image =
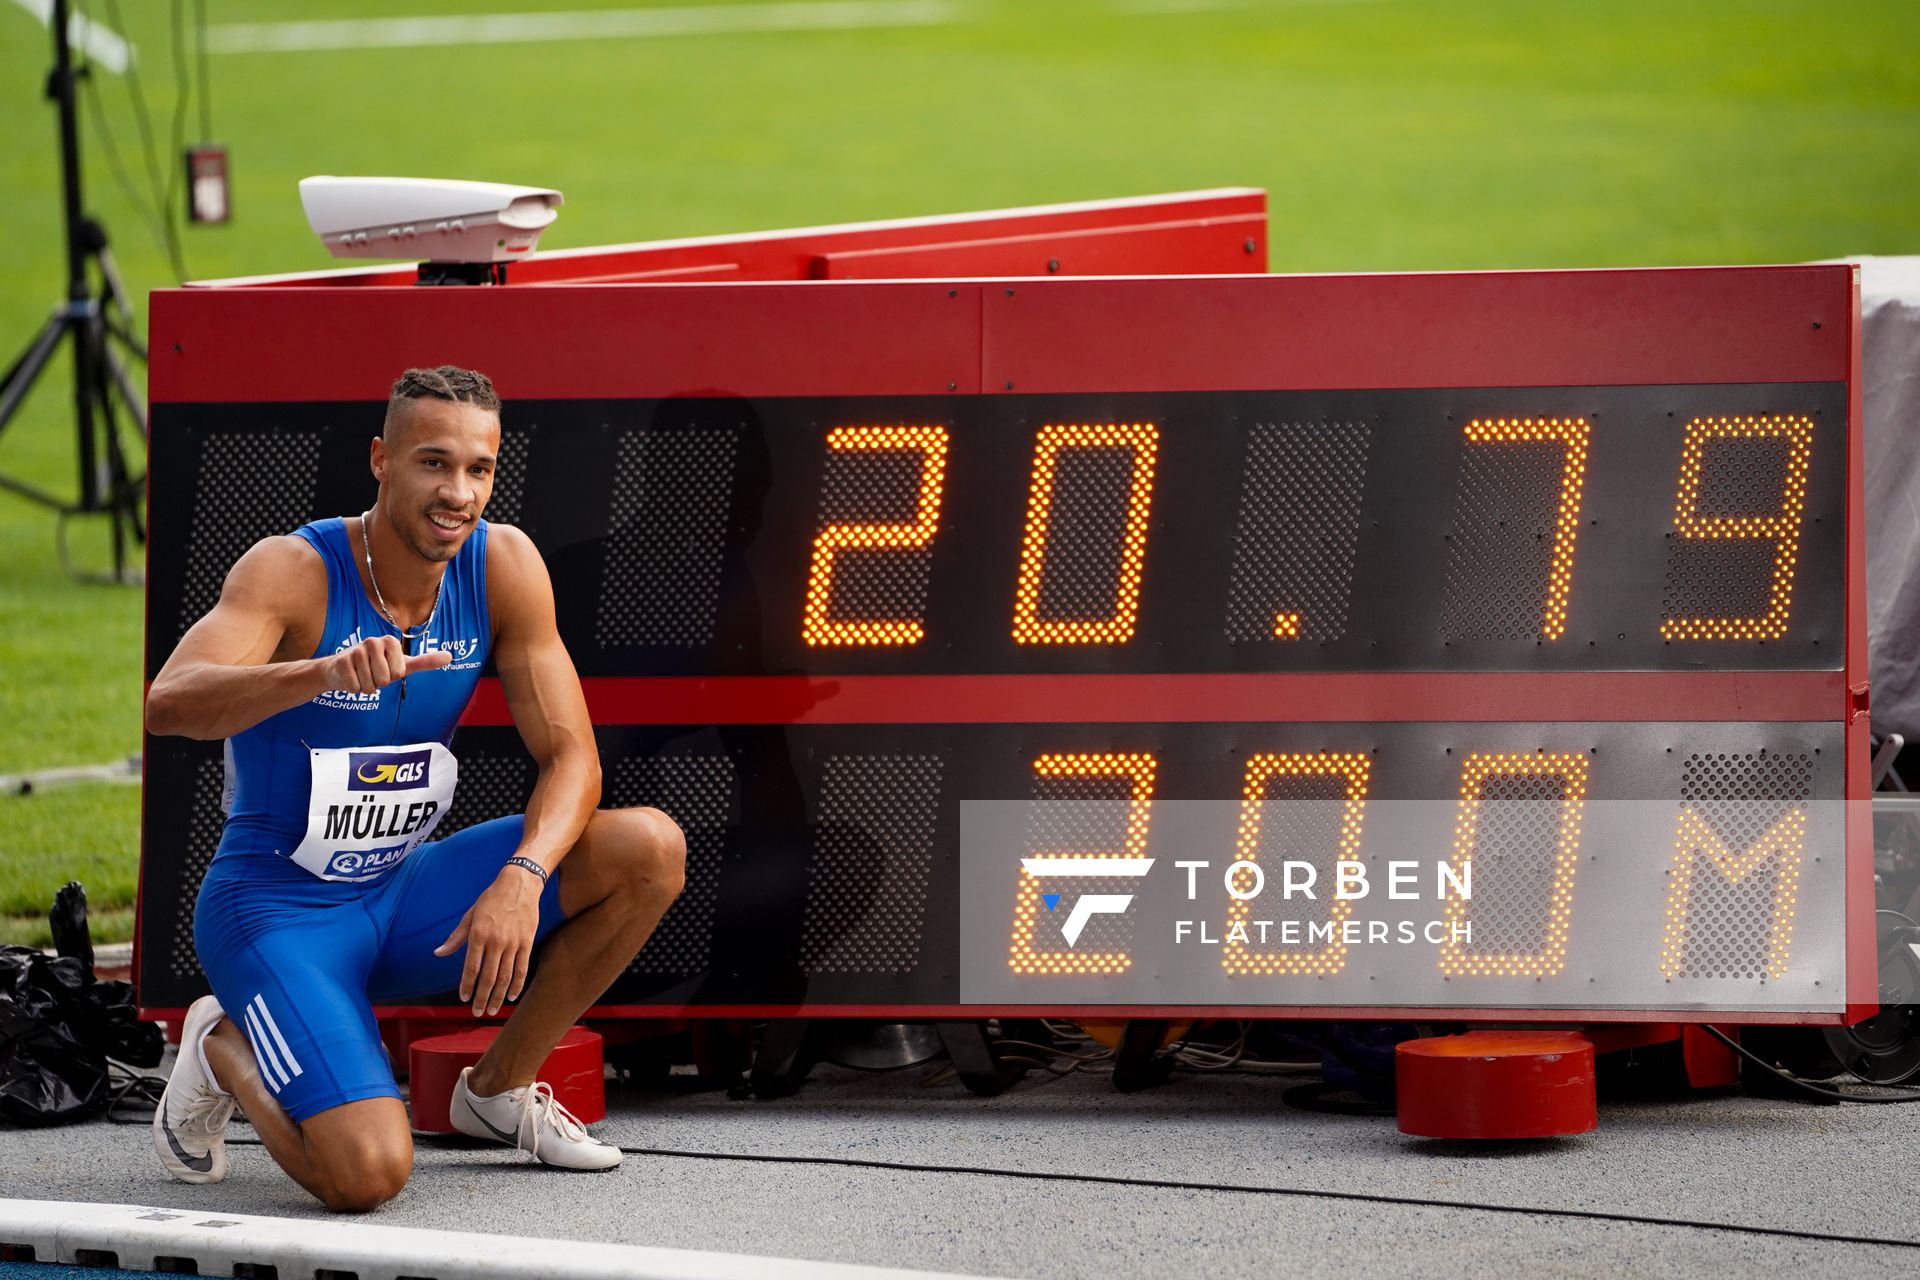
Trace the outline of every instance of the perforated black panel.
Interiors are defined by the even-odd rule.
[[[1264,780],[1257,809],[1258,834],[1251,849],[1241,848],[1236,853],[1260,867],[1265,879],[1261,894],[1284,895],[1286,862],[1305,863],[1312,870],[1314,898],[1287,898],[1286,916],[1302,923],[1302,937],[1313,937],[1307,930],[1314,923],[1336,922],[1349,916],[1351,907],[1335,897],[1337,862],[1358,850],[1358,842],[1342,843],[1348,831],[1347,780],[1328,774],[1277,774]],[[1244,925],[1247,931],[1238,965],[1246,972],[1311,972],[1332,960],[1327,954],[1345,949],[1329,942],[1287,946],[1276,937],[1263,940],[1256,926]],[[1253,874],[1243,871],[1236,874],[1235,888],[1244,894],[1254,891]],[[1272,917],[1272,910],[1246,907],[1236,909],[1247,919]],[[1241,819],[1243,830],[1250,817],[1243,808]]]
[[[901,450],[836,450],[829,454],[825,464],[816,534],[831,525],[914,525],[918,517],[926,453],[917,449]],[[931,544],[924,547],[841,547],[834,555],[827,620],[834,621],[917,619],[924,617],[932,552]]]
[[[1032,807],[1026,848],[1035,857],[1068,855],[1118,857],[1128,853],[1129,820],[1134,814],[1132,779],[1119,776],[1036,775],[1031,784]],[[1067,943],[1063,931],[1071,912],[1057,906],[1040,908],[1034,919],[1030,947],[1041,955],[1068,953],[1119,953],[1129,951],[1133,936],[1133,920],[1118,914],[1091,915],[1076,942]],[[1041,894],[1066,889],[1080,895],[1132,893],[1133,881],[1126,877],[1095,876],[1063,878],[1038,877]]]
[[[1249,436],[1234,542],[1234,562],[1226,628],[1228,640],[1239,643],[1292,639],[1336,640],[1346,632],[1370,436],[1366,423],[1256,423]],[[1281,613],[1293,615],[1292,636],[1276,636],[1276,620]]]
[[[526,430],[503,428],[493,487],[483,516],[491,522],[518,525],[523,520],[523,499],[526,483],[528,455],[530,447],[530,433]]]
[[[1678,530],[1669,532],[1662,620],[1687,617],[1755,620],[1769,613],[1777,561],[1783,551],[1778,538],[1684,537]],[[1786,498],[1791,448],[1784,438],[1763,436],[1746,438],[1710,438],[1703,444],[1695,515],[1700,519],[1775,520],[1781,516]],[[1795,564],[1785,584],[1795,596],[1806,532],[1806,518],[1794,520],[1788,556]],[[1730,622],[1732,634],[1744,637],[1756,630],[1749,621]]]
[[[1537,954],[1547,948],[1555,872],[1560,850],[1558,833],[1567,786],[1559,776],[1493,773],[1486,777],[1479,809],[1477,838],[1472,853],[1472,902],[1467,917],[1472,926],[1472,942],[1461,942],[1460,949],[1465,956]]]
[[[227,573],[241,554],[261,538],[284,534],[312,518],[321,440],[316,432],[251,433],[213,433],[204,438],[194,495],[179,624],[183,631],[215,604]]]
[[[1774,436],[1742,439],[1717,438],[1705,442],[1701,467],[1701,483],[1698,498],[1698,513],[1705,518],[1777,516],[1782,506],[1783,479],[1787,474],[1790,450],[1788,441]]]
[[[1073,447],[1061,449],[1056,459],[1052,494],[1051,523],[1035,614],[1042,622],[1103,620],[1113,616],[1125,541],[1135,450],[1129,447]]]
[[[687,844],[684,888],[630,967],[630,973],[686,975],[702,973],[710,962],[716,903],[726,849],[725,831],[738,820],[738,785],[732,762],[724,755],[669,754],[651,757],[630,757],[620,760],[613,770],[608,802],[618,807],[645,806],[662,810],[680,826]]]
[[[1670,893],[1669,926],[1672,976],[1764,982],[1790,958],[1798,883],[1805,855],[1805,818],[1812,791],[1813,759],[1806,753],[1781,754],[1759,751],[1736,754],[1689,754],[1679,786],[1683,805],[1699,817],[1705,829],[1683,820],[1678,824],[1674,865],[1667,876],[1682,881],[1677,901]]]
[[[621,437],[607,533],[608,559],[596,630],[599,644],[612,647],[703,646],[711,641],[718,607],[721,569],[737,447],[737,432],[720,429],[647,429],[632,430]]]
[[[1510,440],[1468,444],[1463,451],[1450,530],[1442,631],[1451,639],[1531,641],[1541,637],[1548,599],[1549,577],[1567,446],[1557,441]]]
[[[1772,541],[1725,541],[1683,540],[1675,536],[1670,547],[1663,618],[1699,617],[1753,618],[1767,613],[1775,552]]]
[[[810,861],[802,963],[809,972],[910,974],[920,960],[941,795],[942,759],[936,755],[914,756],[832,756],[825,762],[814,858]]]
[[[458,785],[452,807],[434,830],[434,838],[443,838],[465,828],[506,815],[524,812],[536,779],[532,760],[523,754],[503,755],[474,749],[470,742],[456,739],[459,767]]]

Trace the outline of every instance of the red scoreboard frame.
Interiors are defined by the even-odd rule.
[[[1846,385],[1845,641],[1838,670],[1391,671],[1105,674],[838,675],[827,697],[809,676],[593,675],[583,681],[596,725],[775,723],[798,725],[1134,720],[1497,721],[1716,721],[1818,721],[1845,726],[1845,1013],[1618,1009],[1045,1004],[1054,1015],[1103,1017],[1357,1017],[1492,1021],[1852,1023],[1877,1010],[1869,785],[1857,271],[1849,266],[1297,276],[1205,274],[1262,268],[1264,199],[1235,191],[1164,202],[1114,202],[1075,219],[1068,209],[538,256],[520,265],[506,288],[415,288],[394,268],[161,291],[154,294],[151,396],[154,406],[379,401],[399,368],[452,362],[489,371],[507,400],[993,396],[1815,383]],[[802,1003],[601,1005],[596,1017],[981,1017],[1035,1012],[1030,1004]],[[462,724],[507,724],[498,682],[485,681]],[[1117,261],[1136,273],[1167,262],[1186,275],[1066,278]],[[947,278],[848,280],[885,270]],[[438,1005],[383,1010],[388,1015],[437,1016]],[[1037,274],[967,279],[970,268]]]

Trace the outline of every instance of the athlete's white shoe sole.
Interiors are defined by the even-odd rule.
[[[171,1176],[187,1183],[209,1183],[223,1181],[229,1167],[224,1146],[224,1122],[210,1135],[189,1134],[185,1143],[175,1129],[182,1123],[195,1096],[223,1092],[201,1065],[200,1042],[226,1014],[212,995],[200,998],[191,1006],[184,1022],[178,1054],[163,1097],[156,1107],[152,1124],[154,1147],[162,1165]],[[205,1141],[206,1151],[197,1154],[191,1149]]]

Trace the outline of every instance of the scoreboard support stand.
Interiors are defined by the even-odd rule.
[[[797,1091],[817,1059],[814,1050],[815,1019],[807,1018],[770,1019],[754,1059],[750,1075],[750,1085],[753,1096],[763,1099],[785,1098]]]
[[[1406,1041],[1397,1046],[1396,1095],[1399,1131],[1422,1138],[1493,1140],[1533,1139],[1571,1136],[1593,1130],[1598,1125],[1594,1045],[1585,1037],[1573,1032],[1524,1030],[1520,1031],[1483,1031]]]
[[[693,1059],[698,1077],[705,1082],[745,1094],[751,1088],[748,1077],[752,1062],[750,1025],[733,1020],[699,1019],[690,1021],[689,1029]]]
[[[755,1098],[770,1099],[792,1096],[806,1080],[810,1069],[821,1060],[836,1021],[801,1017],[769,1019],[752,1063],[749,1088]],[[1027,1067],[1003,1058],[995,1049],[985,1021],[939,1021],[931,1024],[961,1083],[975,1096],[994,1097],[1026,1073]],[[1001,1037],[1045,1046],[1052,1038],[1040,1020],[1003,1022]]]
[[[1112,1083],[1122,1093],[1137,1092],[1165,1082],[1171,1075],[1176,1060],[1172,1054],[1161,1052],[1171,1022],[1163,1019],[1132,1019],[1125,1024],[1117,1051]]]
[[[1026,1073],[1026,1067],[1002,1061],[994,1051],[987,1037],[985,1022],[959,1022],[943,1021],[936,1024],[942,1042],[961,1081],[970,1093],[983,1097],[996,1096]]]

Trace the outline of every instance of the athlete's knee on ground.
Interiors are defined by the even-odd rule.
[[[411,1172],[413,1152],[410,1133],[395,1135],[355,1136],[314,1151],[311,1169],[317,1185],[312,1189],[328,1208],[337,1212],[369,1212],[397,1196],[405,1188]]]

